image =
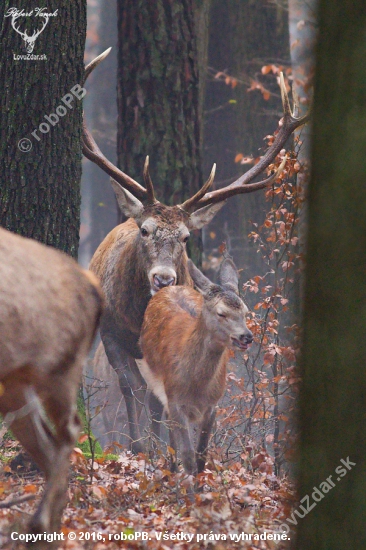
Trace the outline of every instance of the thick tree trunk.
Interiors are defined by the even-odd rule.
[[[319,41],[317,50],[313,129],[312,164],[312,175],[309,193],[309,221],[302,366],[303,378],[300,419],[302,431],[299,497],[312,496],[314,486],[318,488],[330,475],[335,485],[316,506],[299,524],[297,550],[343,550],[347,548],[366,549],[365,510],[366,474],[365,466],[366,444],[364,420],[366,405],[366,341],[365,337],[366,317],[365,301],[366,291],[365,267],[366,263],[366,188],[365,183],[366,161],[366,104],[365,100],[366,80],[366,13],[364,1],[336,0],[332,2],[321,0],[319,7]],[[342,466],[341,459],[346,461],[350,468]]]
[[[16,59],[20,55],[26,55],[23,38],[11,26],[12,17],[6,17],[9,9],[13,7],[13,2],[6,0],[0,4],[0,38],[1,46],[0,81],[3,85],[0,101],[0,225],[24,236],[31,237],[65,251],[73,256],[77,255],[79,235],[80,183],[81,169],[80,134],[82,111],[82,103],[70,90],[83,82],[83,59],[86,24],[86,0],[50,0],[47,5],[46,13],[58,12],[56,16],[50,17],[48,23],[35,42],[32,56],[47,56],[45,60]],[[42,26],[42,18],[34,14],[39,2],[21,0],[16,3],[18,9],[33,14],[29,17],[19,16],[15,24],[23,33],[26,28],[29,36]],[[62,101],[67,93],[70,107]],[[53,114],[52,123],[44,117]],[[32,147],[29,152],[22,152],[21,146],[25,149]]]
[[[203,154],[203,139],[204,135],[203,126],[203,118],[205,98],[207,78],[208,50],[209,36],[210,15],[212,0],[193,0],[194,9],[195,29],[197,48],[197,58],[199,81],[198,85],[199,89],[198,109],[200,125],[200,145],[201,157]],[[211,165],[208,169],[208,171],[211,169]]]
[[[153,2],[146,0],[118,0],[119,51],[118,69],[118,161],[123,170],[138,181],[142,181],[142,173],[146,155],[150,155],[150,170],[158,199],[167,204],[175,204],[195,193],[202,183],[200,147],[199,86],[195,25],[195,14],[196,6],[193,0],[157,0]],[[199,239],[197,239],[193,251],[196,261],[199,257]]]

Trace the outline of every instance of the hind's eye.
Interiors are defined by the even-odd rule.
[[[216,314],[220,317],[225,319],[227,316],[224,314],[220,313]]]
[[[148,236],[148,232],[145,228],[141,228],[141,235],[145,237]]]
[[[189,239],[190,235],[188,235],[184,237],[183,240],[184,244],[185,242],[186,244]]]

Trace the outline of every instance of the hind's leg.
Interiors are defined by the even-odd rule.
[[[49,393],[45,404],[48,414],[54,423],[55,435],[55,456],[50,469],[46,477],[47,481],[44,493],[40,504],[31,522],[32,532],[41,532],[46,525],[50,531],[57,531],[60,526],[63,509],[66,504],[70,462],[69,461],[70,455],[75,445],[81,425],[76,408],[76,396],[78,387],[79,371],[81,375],[81,365],[76,363],[72,367],[68,367],[68,372],[61,375],[54,375],[50,381]]]

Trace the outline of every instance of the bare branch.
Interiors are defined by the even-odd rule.
[[[34,495],[23,495],[23,496],[9,500],[1,502],[0,503],[0,509],[6,509],[31,500],[33,500],[37,497]]]

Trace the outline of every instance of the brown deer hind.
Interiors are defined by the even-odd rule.
[[[298,118],[292,113],[282,77],[281,86],[284,114],[280,127],[272,145],[258,163],[242,176],[225,188],[209,191],[214,179],[214,169],[205,185],[193,196],[180,205],[170,207],[162,204],[156,199],[148,168],[148,156],[144,170],[145,188],[120,170],[105,158],[84,124],[83,131],[83,154],[113,178],[112,183],[120,209],[131,219],[112,230],[98,248],[91,261],[90,269],[99,276],[106,296],[106,309],[101,322],[101,337],[109,362],[118,374],[120,387],[126,401],[132,451],[137,452],[143,451],[135,397],[140,388],[145,388],[145,383],[134,361],[142,357],[138,342],[145,310],[152,295],[163,287],[174,285],[193,285],[187,269],[187,259],[185,244],[191,230],[201,228],[211,220],[229,197],[266,188],[276,179],[284,167],[285,159],[278,171],[260,182],[250,183],[272,163],[293,131],[308,120],[308,116]],[[85,79],[108,54],[108,49],[85,68]],[[152,396],[152,418],[159,421],[162,411],[160,403]],[[158,434],[159,422],[153,422],[153,429]]]
[[[147,307],[141,333],[141,347],[145,358],[138,365],[148,385],[165,408],[170,422],[171,445],[175,451],[180,448],[184,468],[188,474],[196,474],[204,469],[209,439],[215,416],[215,406],[225,391],[226,375],[230,347],[244,350],[252,343],[253,335],[246,325],[247,308],[238,295],[238,277],[236,268],[231,259],[227,258],[221,263],[220,276],[221,286],[212,284],[189,260],[189,269],[194,283],[204,293],[201,294],[191,288],[179,286],[165,288],[153,297]],[[200,426],[196,456],[191,439],[189,425],[194,422]]]
[[[4,421],[44,472],[46,477],[46,487],[40,504],[31,522],[31,532],[36,533],[51,533],[58,530],[64,505],[66,501],[69,464],[69,456],[74,446],[80,427],[76,406],[76,400],[84,363],[94,338],[102,307],[102,294],[95,276],[83,270],[70,258],[64,254],[33,241],[0,229],[0,412],[4,417]],[[50,542],[40,540],[33,548],[50,548]]]

